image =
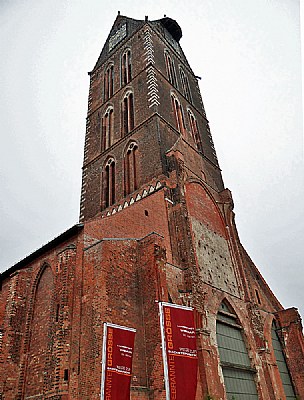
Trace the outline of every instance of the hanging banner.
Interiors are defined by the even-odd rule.
[[[135,329],[125,327],[108,323],[104,323],[103,347],[102,362],[101,400],[130,400],[130,391],[132,367],[132,360],[134,347]]]
[[[197,383],[197,369],[198,365],[196,343],[196,337],[195,330],[193,308],[181,306],[168,303],[159,303],[161,324],[162,345],[164,365],[164,369],[166,392],[166,400],[195,400]]]

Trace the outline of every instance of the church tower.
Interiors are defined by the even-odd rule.
[[[84,221],[94,217],[116,204],[129,200],[131,194],[137,192],[158,180],[169,178],[174,169],[170,155],[177,151],[185,158],[184,163],[199,180],[203,180],[214,190],[218,192],[223,191],[223,183],[199,89],[197,79],[188,63],[179,43],[182,33],[178,24],[167,16],[158,21],[138,21],[118,15],[91,76],[83,173],[83,185],[80,220]]]
[[[284,311],[240,243],[234,221],[232,195],[224,186],[197,80],[179,43],[183,33],[177,22],[167,17],[154,21],[140,21],[118,15],[91,75],[84,162],[80,220],[87,223],[88,232],[98,233],[101,240],[105,237],[136,240],[157,235],[158,255],[154,261],[157,270],[146,281],[145,263],[139,266],[147,250],[143,244],[138,260],[140,293],[144,308],[153,302],[164,301],[192,306],[196,309],[198,342],[200,353],[200,380],[197,399],[209,393],[218,398],[280,398],[292,398],[304,388],[296,373],[292,380],[287,362],[287,345],[284,354],[280,342],[284,337],[280,327],[281,315],[288,315],[294,323],[300,324],[300,318],[295,310]],[[158,385],[159,373],[151,366],[147,368],[148,392],[162,393],[162,384]],[[157,356],[155,338],[156,332],[152,327],[142,338],[147,351],[156,362]],[[157,309],[152,307],[146,325],[152,320],[157,324]],[[276,371],[270,371],[269,363],[277,357],[281,360]]]
[[[2,274],[0,318],[0,393],[6,400],[21,399],[99,400],[101,395],[102,355],[104,342],[103,327],[104,322],[136,329],[130,396],[132,400],[166,400],[158,303],[163,302],[194,308],[198,361],[196,400],[209,399],[271,400],[304,398],[304,344],[301,319],[295,307],[285,311],[240,243],[234,219],[232,194],[224,185],[198,83],[180,45],[182,31],[177,22],[166,16],[158,21],[136,20],[118,14],[94,68],[91,72],[84,155],[80,212],[80,222]]]

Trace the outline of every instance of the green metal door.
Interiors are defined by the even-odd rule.
[[[288,369],[280,340],[279,339],[274,322],[272,328],[272,344],[277,364],[284,390],[286,396],[286,400],[295,400],[296,396],[293,387]]]
[[[258,400],[258,396],[255,381],[255,370],[252,369],[250,361],[243,337],[241,326],[238,324],[236,315],[233,314],[222,306],[217,319],[217,341],[224,381],[228,400]]]

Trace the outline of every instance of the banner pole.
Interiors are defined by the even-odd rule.
[[[102,369],[101,388],[101,400],[104,400],[105,378],[106,369],[105,371],[106,364],[106,359],[107,333],[107,324],[105,321],[104,326],[103,339],[102,358]]]
[[[163,359],[164,369],[164,375],[166,394],[166,400],[170,400],[170,389],[168,373],[168,365],[167,361],[166,344],[165,340],[164,321],[164,317],[163,313],[162,302],[159,302],[160,323],[161,332],[162,348]]]

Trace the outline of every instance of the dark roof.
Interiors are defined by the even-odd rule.
[[[24,258],[2,273],[0,275],[0,280],[6,278],[14,272],[23,267],[27,265],[38,257],[60,244],[72,237],[78,234],[83,228],[84,224],[76,224],[64,232],[47,243],[35,251]]]
[[[167,30],[178,43],[181,38],[182,36],[182,31],[178,23],[174,20],[168,17],[163,17],[165,18],[160,19],[160,22]]]

